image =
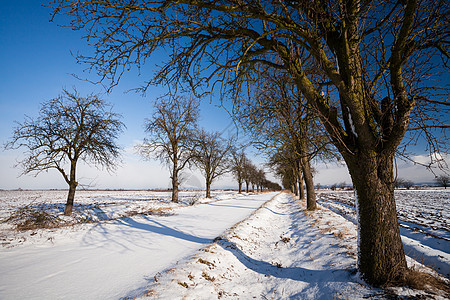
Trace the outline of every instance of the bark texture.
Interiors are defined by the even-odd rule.
[[[175,159],[172,173],[172,202],[178,203],[179,201],[178,179],[178,165]]]
[[[69,183],[69,191],[66,204],[65,206],[64,215],[69,216],[72,214],[74,199],[76,188],[78,184],[76,180],[76,161],[72,161],[71,164],[70,175],[68,185]]]
[[[349,163],[349,169],[357,195],[357,210],[359,221],[358,237],[359,241],[359,252],[358,267],[365,280],[375,285],[395,284],[402,281],[407,267],[404,250],[399,231],[395,201],[394,197],[393,162],[392,157],[383,157],[365,154]]]

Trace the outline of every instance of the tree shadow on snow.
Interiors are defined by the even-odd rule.
[[[143,223],[137,221],[133,218],[124,218],[118,221],[120,224],[147,231],[152,232],[157,234],[169,236],[184,240],[191,242],[202,244],[206,244],[211,243],[212,239],[203,238],[187,233],[181,231],[162,224],[146,216],[142,216],[148,223]],[[154,224],[148,224],[152,222]]]
[[[131,250],[129,246],[132,245],[144,248],[153,249],[157,245],[153,243],[160,241],[158,237],[154,237],[147,235],[153,233],[157,235],[166,236],[200,244],[207,244],[212,242],[212,239],[199,237],[167,226],[147,216],[143,216],[140,218],[133,218],[127,217],[107,222],[102,222],[98,223],[89,230],[88,234],[84,235],[83,242],[88,245],[97,245],[103,247],[110,245],[114,245],[123,251]]]
[[[353,269],[332,269],[332,268],[324,270],[312,270],[300,267],[284,267],[281,265],[277,265],[276,262],[272,263],[267,263],[269,262],[254,259],[243,252],[235,243],[230,241],[227,239],[220,239],[216,241],[225,249],[229,251],[244,265],[249,269],[260,274],[271,276],[282,279],[288,279],[311,283],[344,282],[352,281],[350,278],[355,270]]]

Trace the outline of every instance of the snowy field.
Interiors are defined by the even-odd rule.
[[[139,192],[78,192],[75,199],[74,216],[69,218],[62,216],[65,192],[2,192],[1,202],[4,220],[16,210],[32,201],[30,209],[40,210],[43,206],[53,211],[64,226],[42,230],[13,231],[10,222],[1,224],[1,238],[3,246],[0,253],[0,299],[115,299],[137,296],[153,277],[157,273],[172,267],[179,261],[206,245],[233,225],[249,216],[252,212],[274,196],[274,193],[241,196],[234,193],[214,193],[214,198],[206,201],[197,193],[180,193],[184,203],[179,205],[169,204],[169,193]],[[194,200],[202,204],[188,205]],[[103,220],[98,223],[92,220]],[[138,210],[143,214],[135,214]],[[81,222],[74,225],[66,225]]]
[[[450,190],[396,190],[395,194],[401,233],[405,251],[407,255],[426,265],[431,267],[450,279]],[[318,194],[320,204],[341,215],[356,225],[356,214],[354,204],[354,191],[327,191]]]
[[[62,191],[0,191],[0,269],[0,299],[128,299],[133,298],[180,299],[371,299],[421,297],[433,299],[448,299],[450,294],[440,291],[420,291],[404,288],[383,290],[370,287],[360,280],[356,268],[356,226],[352,192],[318,192],[319,211],[305,212],[305,204],[286,193],[238,194],[234,192],[214,192],[212,200],[203,198],[203,192],[181,192],[181,204],[171,204],[169,192],[133,191],[77,191],[73,216],[62,216],[66,194]],[[420,263],[430,266],[446,277],[448,287],[450,254],[449,217],[449,191],[400,191],[396,193],[402,237],[410,266],[435,273]],[[36,216],[46,221],[46,229],[36,229],[20,220],[25,216]],[[17,226],[31,229],[18,231]]]

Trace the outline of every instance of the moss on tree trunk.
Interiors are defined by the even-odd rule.
[[[358,230],[359,251],[358,264],[359,270],[366,281],[377,286],[396,283],[403,280],[407,266],[402,242],[398,225],[396,206],[394,195],[393,164],[393,156],[374,155],[367,152],[347,162],[357,196]]]

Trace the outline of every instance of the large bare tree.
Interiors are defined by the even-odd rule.
[[[169,59],[148,83],[189,81],[194,90],[206,81],[210,88],[234,86],[235,96],[246,89],[245,83],[256,66],[262,64],[287,71],[312,108],[320,117],[327,131],[346,163],[357,193],[357,205],[359,232],[359,252],[358,267],[364,279],[375,285],[399,282],[407,273],[407,266],[397,220],[394,193],[393,158],[408,129],[423,131],[430,142],[430,149],[439,150],[438,140],[446,142],[446,138],[432,139],[432,128],[449,128],[442,116],[448,113],[447,92],[439,75],[448,71],[449,2],[445,0],[362,1],[358,0],[280,1],[229,0],[225,1],[197,0],[112,1],[102,0],[55,0],[53,13],[71,17],[68,26],[76,30],[84,29],[95,50],[92,56],[80,56],[79,60],[91,65],[103,79],[110,79],[115,84],[127,69],[134,65],[141,66],[154,51],[163,47],[169,52]],[[317,66],[320,76],[314,76],[307,70]]]
[[[214,180],[227,173],[231,170],[228,161],[228,156],[231,148],[231,144],[222,139],[219,132],[210,133],[202,129],[195,134],[192,152],[192,156],[193,162],[202,173],[205,178],[206,192],[206,197],[211,199],[211,186]]]
[[[180,173],[190,161],[192,157],[192,144],[196,128],[199,115],[199,104],[197,100],[191,97],[171,96],[156,99],[154,106],[155,110],[151,119],[146,120],[145,129],[149,136],[142,144],[137,146],[138,153],[147,158],[155,157],[166,163],[170,167],[172,186],[172,202],[179,202],[179,189]]]
[[[75,192],[78,185],[76,174],[77,164],[80,160],[88,163],[92,163],[110,169],[114,168],[120,149],[115,141],[125,125],[120,121],[120,115],[111,111],[111,106],[96,95],[81,96],[75,91],[63,90],[62,95],[43,103],[38,118],[27,117],[23,123],[18,123],[10,140],[6,145],[6,149],[26,148],[25,157],[19,164],[23,167],[23,174],[32,173],[38,174],[44,170],[55,169],[61,173],[69,188],[64,214],[71,215],[74,201]]]

